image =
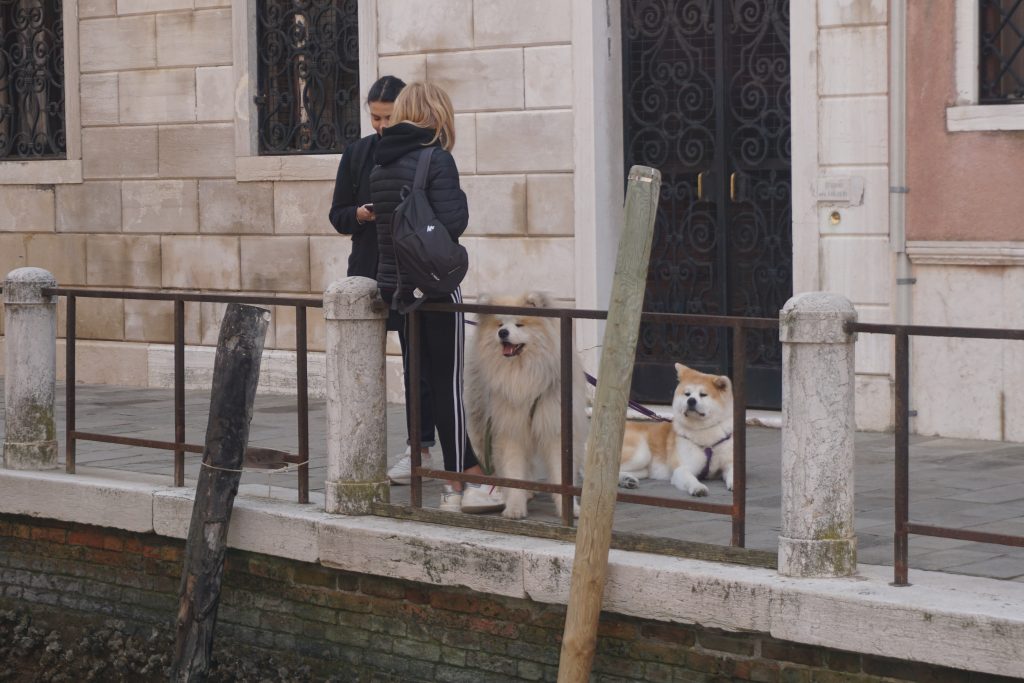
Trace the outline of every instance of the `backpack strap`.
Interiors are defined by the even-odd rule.
[[[419,157],[416,173],[413,184],[413,189],[425,189],[431,156],[435,148],[431,146],[422,150]]]
[[[410,302],[392,307],[395,308],[403,315],[408,315],[422,306],[426,301],[426,296],[415,298]]]
[[[425,189],[430,160],[435,147],[431,146],[423,149],[420,153],[414,178],[412,189]],[[396,310],[403,314],[407,314],[419,308],[425,301],[425,296],[403,305],[399,303],[399,295],[402,289],[401,267],[396,267],[397,286],[393,296],[391,309]],[[408,195],[408,185],[402,190],[402,201]],[[394,224],[391,229],[394,230]]]

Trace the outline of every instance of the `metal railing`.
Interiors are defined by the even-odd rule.
[[[908,586],[909,535],[911,534],[1020,547],[1024,547],[1024,537],[909,522],[909,336],[1006,340],[1024,340],[1024,330],[1012,330],[993,328],[981,328],[878,324],[853,322],[847,325],[847,331],[894,335],[895,363],[895,483],[894,566],[894,586]]]
[[[184,453],[202,453],[203,446],[185,442],[184,397],[184,306],[186,302],[291,306],[296,308],[296,357],[298,454],[282,453],[283,462],[298,465],[298,502],[309,503],[308,463],[309,445],[306,309],[323,307],[321,299],[300,297],[234,296],[187,293],[105,290],[59,287],[43,289],[43,294],[67,297],[66,348],[66,472],[75,473],[75,441],[85,440],[174,451],[174,486],[184,486]],[[174,441],[160,441],[78,431],[75,422],[75,384],[76,302],[79,297],[163,301],[174,302]],[[909,518],[909,337],[927,337],[1024,341],[1024,330],[884,324],[854,322],[846,324],[849,333],[884,334],[894,336],[895,375],[894,586],[908,586],[909,534],[1018,547],[1024,547],[1024,537],[911,522]],[[730,329],[733,341],[734,443],[734,487],[732,504],[726,505],[618,492],[617,499],[622,502],[730,516],[732,522],[731,545],[741,549],[745,543],[746,483],[746,444],[745,337],[740,330],[778,328],[778,319],[651,313],[644,313],[641,320],[689,326],[712,326]],[[581,488],[570,484],[507,479],[423,468],[418,449],[411,449],[412,465],[411,508],[422,509],[422,482],[424,478],[479,483],[563,495],[561,525],[572,528],[572,496],[580,495]],[[569,377],[572,370],[572,322],[577,319],[606,320],[608,312],[595,310],[519,308],[471,304],[429,304],[420,309],[426,311],[460,311],[468,313],[507,313],[526,316],[559,318],[561,377]],[[561,410],[562,440],[562,482],[573,481],[572,402],[571,382],[562,382]],[[419,433],[421,410],[419,392],[411,392],[411,433]],[[418,349],[420,318],[418,311],[410,316],[410,348]],[[420,371],[419,353],[410,354],[410,386],[418,386]],[[452,524],[460,517],[444,516]]]
[[[57,287],[43,289],[43,295],[65,296],[67,301],[66,326],[66,445],[66,472],[74,474],[76,467],[76,441],[89,441],[174,451],[173,478],[175,486],[184,486],[185,452],[201,454],[204,449],[203,445],[186,442],[185,408],[185,302],[225,304],[235,303],[273,306],[293,306],[295,310],[298,453],[274,451],[269,463],[266,458],[270,449],[247,449],[246,465],[254,465],[262,459],[262,467],[274,467],[273,459],[297,466],[299,503],[309,503],[309,437],[306,308],[322,308],[323,301],[317,298],[256,296],[242,295],[233,296],[193,293],[107,290]],[[78,430],[76,426],[76,311],[78,298],[98,298],[174,302],[174,441],[167,441],[127,437]]]
[[[500,313],[533,317],[558,318],[560,334],[561,402],[561,482],[541,482],[453,472],[422,467],[419,449],[411,448],[412,469],[410,503],[413,509],[422,509],[422,482],[424,478],[483,484],[563,495],[561,526],[573,527],[573,496],[581,495],[582,489],[572,484],[575,465],[572,432],[572,374],[573,360],[572,324],[575,319],[607,320],[607,311],[579,309],[518,307],[471,304],[438,304],[425,305],[411,315],[409,322],[409,349],[419,350],[420,311],[460,311],[464,313]],[[731,517],[731,546],[743,548],[745,543],[746,499],[746,388],[745,384],[746,348],[744,331],[748,329],[778,329],[778,318],[751,318],[724,316],[656,313],[642,313],[642,321],[687,326],[716,327],[730,329],[732,338],[733,388],[733,466],[734,478],[732,504],[718,504],[689,499],[676,499],[621,492],[617,494],[617,501],[648,506],[694,511]],[[410,434],[420,434],[421,407],[419,391],[410,393]],[[409,386],[419,387],[421,360],[417,351],[409,354]],[[774,558],[763,552],[762,563],[773,564]]]

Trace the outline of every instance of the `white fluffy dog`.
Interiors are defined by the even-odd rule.
[[[548,483],[561,482],[561,421],[560,336],[557,318],[481,313],[475,336],[468,349],[466,365],[466,400],[470,438],[483,464],[491,462],[497,477],[530,480],[541,463],[545,464]],[[580,363],[574,351],[572,372],[573,392],[573,446],[576,463],[583,463],[588,426],[586,411],[585,378]],[[532,292],[521,296],[499,297],[481,296],[477,303],[503,306],[549,308],[552,302],[546,293]],[[529,491],[507,488],[504,492],[506,506],[502,516],[513,519],[526,518]],[[560,515],[562,496],[554,495],[555,505]]]

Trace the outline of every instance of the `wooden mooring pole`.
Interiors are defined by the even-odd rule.
[[[199,473],[180,586],[174,657],[171,681],[190,682],[206,680],[212,655],[213,635],[219,601],[229,525],[247,443],[263,348],[270,315],[268,310],[248,305],[229,304],[220,327],[213,377],[210,409],[202,465]]]
[[[583,683],[588,680],[595,652],[597,631],[607,573],[608,556],[618,481],[617,476],[635,354],[661,181],[661,172],[648,167],[633,166],[629,172],[625,210],[626,225],[620,239],[586,455],[582,498],[569,600],[558,673],[558,683]]]

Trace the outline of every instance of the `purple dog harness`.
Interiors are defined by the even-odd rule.
[[[700,473],[697,475],[698,480],[704,480],[709,476],[710,465],[713,455],[713,449],[731,438],[733,434],[729,434],[715,443],[711,446],[705,447],[704,452],[706,459],[704,466]]]

